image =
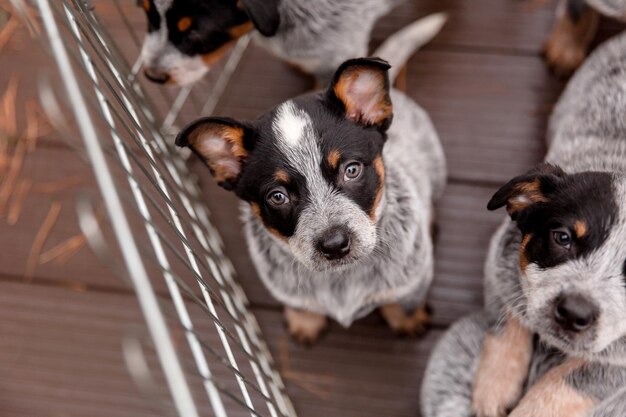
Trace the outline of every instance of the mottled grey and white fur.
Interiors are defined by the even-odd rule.
[[[552,115],[548,132],[549,150],[546,161],[561,167],[567,174],[594,171],[608,173],[611,186],[609,195],[597,196],[590,189],[588,199],[610,200],[615,212],[605,218],[607,231],[598,246],[582,257],[577,257],[552,267],[541,268],[531,262],[523,273],[520,269],[520,248],[521,234],[513,221],[507,219],[493,237],[485,269],[485,312],[464,319],[453,325],[435,349],[427,369],[422,391],[422,409],[424,417],[471,416],[472,386],[481,352],[483,335],[501,320],[503,311],[508,309],[537,336],[526,389],[548,368],[566,358],[582,358],[588,365],[571,373],[566,379],[568,384],[597,402],[586,415],[590,417],[616,417],[626,415],[626,299],[625,278],[626,240],[626,35],[621,35],[607,42],[592,55],[571,80]],[[582,293],[600,309],[592,332],[571,340],[557,336],[547,311],[556,296],[563,293]]]
[[[259,34],[255,35],[257,40],[278,57],[297,66],[307,72],[328,80],[340,64],[349,58],[367,56],[371,30],[378,19],[404,0],[291,0],[287,1],[283,0],[279,6],[281,21],[277,34],[271,37],[264,37]]]
[[[371,30],[378,19],[404,0],[281,0],[278,6],[280,21],[277,31],[271,36],[265,36],[255,30],[254,39],[278,57],[317,77],[326,82],[340,64],[350,58],[367,56]],[[200,54],[189,55],[173,45],[168,35],[171,25],[161,24],[158,30],[150,31],[146,36],[141,53],[145,67],[169,74],[168,78],[181,85],[196,82],[211,69]],[[167,14],[174,0],[155,0],[155,5],[163,23],[167,20]]]
[[[250,210],[247,204],[242,205],[247,239],[251,256],[261,278],[274,297],[286,305],[327,315],[345,326],[383,304],[400,301],[408,308],[422,306],[433,275],[433,251],[430,229],[433,218],[433,202],[442,194],[445,181],[445,161],[438,137],[428,116],[415,102],[402,93],[394,90],[391,94],[394,110],[394,117],[383,152],[385,167],[385,193],[377,209],[377,223],[373,224],[365,213],[351,200],[335,192],[321,177],[318,144],[319,139],[314,137],[313,129],[307,129],[307,115],[299,115],[299,122],[305,127],[296,147],[284,150],[290,154],[290,163],[298,164],[307,177],[307,184],[311,184],[311,203],[301,215],[294,235],[288,243],[274,237]],[[317,270],[324,267],[315,248],[315,238],[333,224],[346,224],[355,234],[358,248],[354,255],[359,260],[338,269]],[[281,106],[281,111],[289,112],[290,102]]]

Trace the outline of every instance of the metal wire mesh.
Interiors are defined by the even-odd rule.
[[[129,2],[109,1],[94,5],[84,0],[38,0],[34,3],[38,16],[30,12],[28,4],[14,0],[15,6],[39,35],[58,66],[59,73],[41,84],[42,104],[54,126],[91,163],[109,221],[102,221],[87,200],[78,205],[81,228],[100,257],[132,283],[145,318],[150,338],[132,335],[123,343],[129,369],[163,412],[188,417],[211,414],[217,416],[296,416],[241,288],[237,283],[232,265],[222,252],[222,242],[200,199],[198,188],[180,156],[172,149],[167,136],[185,108],[196,115],[211,113],[246,47],[249,39],[242,39],[220,70],[213,73],[207,85],[213,85],[204,99],[194,90],[183,88],[174,95],[162,89],[144,86],[137,75],[142,67],[139,61],[130,66],[127,59],[137,57],[141,31],[128,17]],[[98,14],[99,6],[109,8],[125,26],[118,34],[107,31]],[[162,373],[148,371],[157,364],[157,359]],[[163,398],[163,385],[169,388],[169,398]]]

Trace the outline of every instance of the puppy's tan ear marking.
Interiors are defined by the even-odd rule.
[[[389,91],[390,87],[387,72],[390,67],[386,61],[375,58],[362,58],[347,61],[340,66],[335,75],[329,90],[329,95],[343,104],[346,117],[354,122],[370,126],[379,126],[386,129],[391,121],[393,111]]]
[[[231,27],[228,31],[229,35],[235,39],[237,39],[253,30],[254,29],[254,25],[250,22],[244,22],[244,23]]]
[[[548,201],[547,197],[541,192],[541,183],[539,179],[535,179],[529,182],[523,182],[517,185],[514,189],[514,193],[507,202],[507,211],[511,214],[519,212],[536,203],[544,202]]]
[[[228,190],[233,190],[251,146],[246,146],[246,140],[247,128],[243,125],[230,119],[208,118],[202,118],[193,122],[182,130],[176,138],[176,145],[182,147],[188,147],[201,158],[208,167],[218,184]]]
[[[560,168],[549,164],[542,164],[525,174],[517,177],[510,181],[498,190],[489,202],[487,208],[490,210],[495,210],[505,205],[509,214],[514,220],[524,210],[538,203],[544,203],[549,201],[549,194],[557,185],[559,181],[565,174]]]

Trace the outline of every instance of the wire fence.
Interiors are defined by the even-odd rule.
[[[91,246],[101,259],[132,284],[147,324],[149,337],[130,333],[123,343],[127,364],[132,375],[162,414],[190,417],[203,415],[291,417],[295,414],[245,296],[235,277],[233,266],[223,253],[220,236],[210,222],[198,188],[179,153],[173,150],[170,136],[185,110],[197,116],[211,114],[249,42],[247,37],[241,39],[220,69],[212,72],[201,89],[182,88],[176,92],[142,84],[140,61],[132,61],[138,56],[143,28],[130,20],[127,9],[133,2],[115,0],[94,4],[85,0],[37,0],[31,3],[13,0],[14,7],[21,13],[32,32],[37,33],[56,63],[59,72],[39,83],[42,106],[56,131],[66,137],[83,139],[71,143],[92,167],[107,215],[103,217],[93,201],[84,198],[78,204],[80,226]],[[112,31],[100,18],[99,7],[108,8],[108,14],[124,24]]]

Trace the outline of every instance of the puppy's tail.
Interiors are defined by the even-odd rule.
[[[388,73],[391,84],[395,82],[396,77],[412,55],[421,47],[429,42],[442,28],[448,18],[446,13],[435,13],[414,22],[403,28],[392,35],[376,50],[372,56],[379,57],[389,62],[391,68]]]

